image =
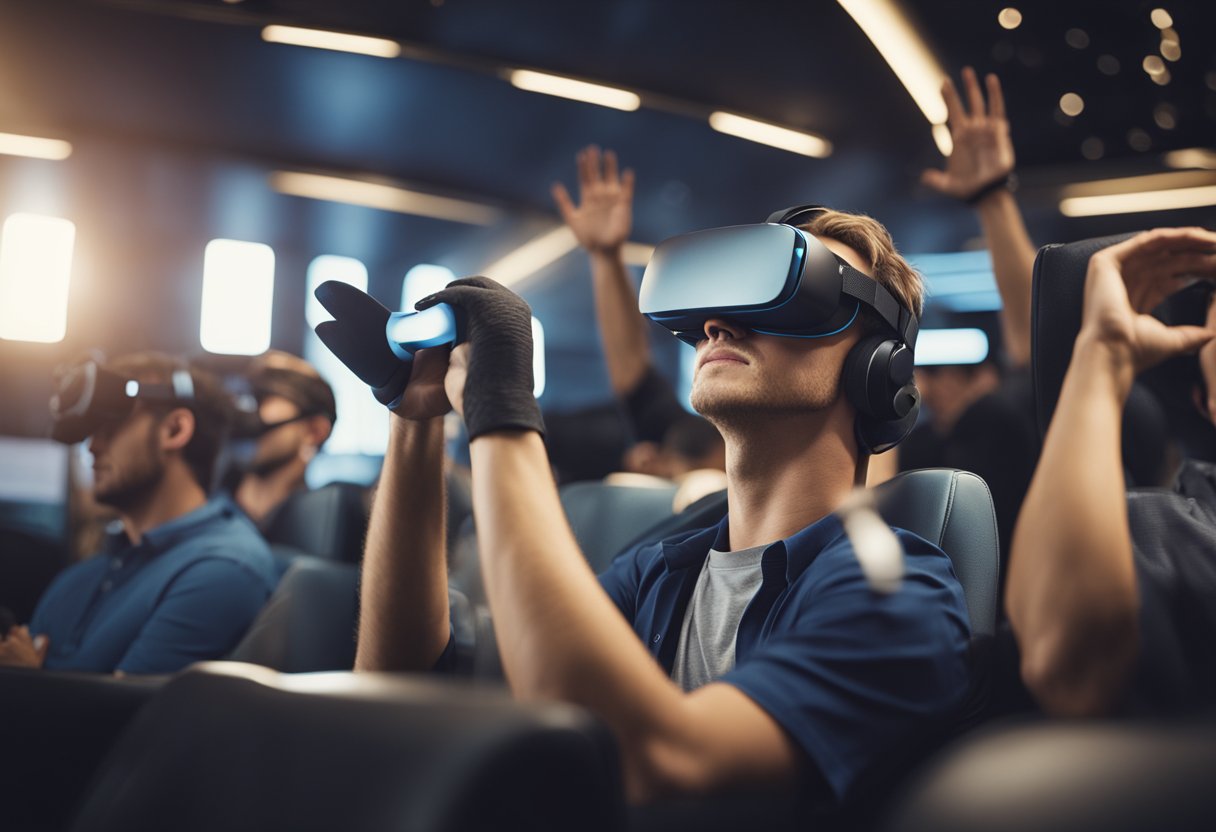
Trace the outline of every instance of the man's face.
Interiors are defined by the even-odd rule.
[[[856,326],[834,336],[806,339],[755,334],[727,320],[711,318],[704,327],[708,338],[698,344],[691,399],[694,409],[713,421],[736,420],[752,414],[806,412],[826,409],[837,401],[841,393],[841,378],[845,357],[860,337]],[[869,265],[857,251],[830,238],[820,238],[825,245],[858,269],[868,273]]]
[[[163,480],[165,467],[159,446],[158,433],[161,417],[156,413],[137,405],[136,411],[122,421],[103,425],[90,437],[89,450],[93,457],[94,499],[99,503],[121,510],[134,506],[158,488]]]
[[[256,473],[263,474],[271,472],[298,457],[308,438],[308,429],[306,421],[297,421],[271,429],[259,438],[251,468]],[[272,424],[296,417],[301,413],[299,407],[289,399],[276,395],[266,395],[259,404],[259,416],[263,423]]]

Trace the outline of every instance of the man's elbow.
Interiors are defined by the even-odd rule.
[[[1139,653],[1138,616],[1134,606],[1106,612],[1100,621],[1073,622],[1071,630],[1065,625],[1027,640],[1020,645],[1022,654],[1021,673],[1023,681],[1034,698],[1048,715],[1060,717],[1091,717],[1104,715],[1112,711],[1122,698],[1128,677]]]
[[[627,800],[634,805],[644,805],[665,798],[708,794],[714,787],[712,774],[704,758],[673,746],[669,742],[655,741],[637,743],[635,748],[624,748],[625,788]]]

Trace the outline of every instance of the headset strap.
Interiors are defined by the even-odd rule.
[[[909,348],[914,350],[919,330],[919,324],[917,318],[901,305],[885,286],[837,257],[841,267],[842,293],[859,301],[876,312]]]

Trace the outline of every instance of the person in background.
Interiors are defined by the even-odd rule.
[[[114,508],[122,522],[96,555],[61,572],[44,593],[28,625],[11,627],[0,644],[0,665],[50,669],[141,674],[174,672],[196,661],[222,658],[235,647],[275,587],[271,552],[247,517],[226,497],[207,498],[216,460],[230,420],[230,399],[217,380],[201,370],[186,370],[180,360],[159,353],[138,353],[114,361],[105,369],[141,385],[179,388],[174,377],[188,373],[188,395],[176,393],[171,398],[136,398],[129,415],[95,425],[88,442],[93,461],[93,494],[98,503]]]
[[[301,358],[274,349],[254,358],[245,374],[257,407],[249,432],[257,435],[253,455],[233,491],[235,501],[261,529],[269,527],[276,511],[287,498],[308,488],[305,477],[309,464],[331,434],[337,417],[335,397],[332,389],[312,365]]]
[[[930,189],[968,204],[977,215],[991,257],[994,277],[1001,300],[1000,322],[1004,368],[991,361],[972,367],[920,368],[916,375],[933,420],[919,427],[898,450],[900,470],[924,467],[951,467],[975,472],[989,484],[996,512],[1001,553],[1009,553],[1012,531],[1037,458],[1039,444],[1028,370],[1031,352],[1031,295],[1036,252],[1013,193],[1015,158],[1000,80],[993,74],[986,75],[987,103],[975,70],[967,66],[962,73],[964,98],[948,77],[941,86],[953,145],[944,169],[928,169],[920,179]]]
[[[563,183],[553,183],[552,194],[562,217],[590,258],[594,299],[601,343],[614,396],[622,403],[635,443],[624,459],[625,470],[689,483],[687,492],[677,495],[676,504],[683,506],[708,493],[725,487],[725,453],[722,438],[710,423],[682,406],[669,383],[652,364],[648,338],[649,323],[639,312],[637,294],[622,253],[631,231],[635,174],[630,168],[620,172],[616,153],[591,146],[578,153],[579,201],[576,205]]]
[[[1086,273],[1081,325],[1060,395],[1014,536],[1007,599],[1009,618],[1021,652],[1021,677],[1040,706],[1049,713],[1066,717],[1143,710],[1163,716],[1216,705],[1216,493],[1210,463],[1183,466],[1174,493],[1158,491],[1127,494],[1120,434],[1125,404],[1137,375],[1173,357],[1199,353],[1199,377],[1216,378],[1216,315],[1209,301],[1200,325],[1167,325],[1148,313],[1179,288],[1182,277],[1216,278],[1216,233],[1200,228],[1167,228],[1146,232],[1093,254]],[[1211,418],[1206,396],[1194,402]],[[1191,388],[1174,392],[1191,399]]]

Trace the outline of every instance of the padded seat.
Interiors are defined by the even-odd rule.
[[[553,703],[526,705],[514,702],[505,692],[421,677],[341,673],[286,677],[247,664],[213,663],[196,666],[173,679],[138,715],[108,757],[77,818],[74,832],[215,832],[260,832],[277,829],[357,832],[479,830],[613,830],[621,825],[622,797],[614,742],[606,728],[576,707]]]
[[[264,533],[268,543],[291,547],[325,559],[349,563],[360,563],[369,515],[365,501],[366,487],[353,483],[335,482],[316,489],[297,492],[291,496],[275,511]]]
[[[677,489],[675,484],[638,486],[616,485],[596,481],[573,483],[562,487],[559,492],[562,505],[577,541],[593,570],[599,574],[636,537],[650,527],[673,515],[673,502]]]

